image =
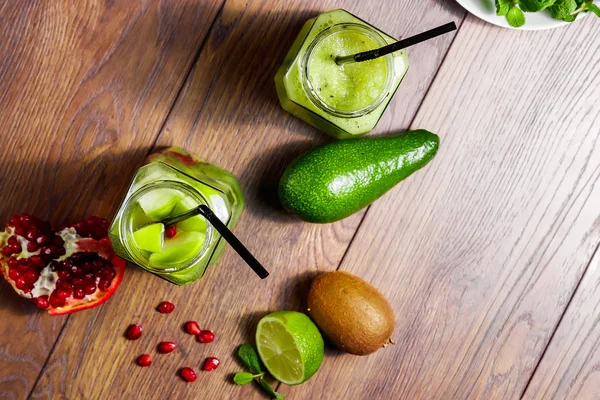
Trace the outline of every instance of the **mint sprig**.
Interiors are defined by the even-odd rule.
[[[266,392],[271,396],[281,400],[285,399],[285,396],[275,391],[264,378],[265,372],[262,370],[260,361],[258,355],[251,344],[242,344],[238,350],[238,356],[245,366],[253,372],[240,372],[235,374],[233,378],[234,383],[238,385],[244,385],[256,380]]]
[[[591,12],[600,17],[600,7],[596,4],[594,4],[594,0],[495,0],[496,14],[500,16],[505,16],[509,24],[514,27],[519,27],[524,25],[526,21],[525,13],[540,12],[546,10],[552,18],[568,22],[572,22],[576,20],[577,16],[582,13]]]

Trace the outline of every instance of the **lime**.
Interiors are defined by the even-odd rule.
[[[148,251],[153,253],[161,251],[163,243],[164,225],[161,223],[152,223],[154,224],[147,225],[137,230],[133,233],[133,237],[137,245],[140,249]]]
[[[324,341],[318,329],[308,316],[302,313],[293,311],[279,311],[267,315],[259,321],[256,334],[256,341],[258,352],[263,363],[273,377],[283,383],[290,385],[296,385],[305,382],[317,371],[321,364],[324,356]]]
[[[203,233],[195,232],[183,232],[170,239],[166,239],[160,252],[153,253],[149,258],[149,261],[156,266],[166,266],[174,264],[185,263],[197,255],[203,247],[205,236]]]

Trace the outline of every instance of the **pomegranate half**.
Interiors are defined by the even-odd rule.
[[[49,223],[28,215],[25,214],[11,217],[4,231],[0,231],[0,272],[20,296],[32,299],[39,308],[47,310],[51,315],[63,315],[97,306],[108,300],[115,291],[122,280],[126,266],[125,261],[116,256],[107,235],[108,223],[104,218],[92,217],[75,224],[57,229],[52,229]]]

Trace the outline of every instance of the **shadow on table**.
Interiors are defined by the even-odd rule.
[[[49,221],[55,226],[72,223],[92,215],[97,215],[110,220],[116,211],[135,171],[141,165],[149,150],[147,147],[114,154],[85,155],[74,151],[71,160],[49,163],[31,161],[19,162],[18,155],[0,162],[0,193],[3,193],[0,208],[0,220],[3,228],[11,215],[26,213]],[[12,312],[33,313],[37,308],[30,302],[19,297],[7,283],[0,282],[0,311],[5,308],[10,308]]]
[[[283,173],[290,163],[306,151],[318,145],[321,141],[309,142],[311,141],[296,141],[276,146],[273,148],[258,154],[250,162],[247,169],[242,175],[242,181],[250,183],[250,189],[248,196],[253,200],[247,202],[247,211],[260,217],[282,222],[293,222],[299,220],[292,216],[282,208],[278,198],[278,189],[279,181]]]

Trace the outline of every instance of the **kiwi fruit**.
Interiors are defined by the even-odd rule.
[[[395,325],[395,320],[392,308],[386,298],[375,288],[365,281],[352,274],[341,271],[322,273],[312,281],[308,296],[308,313],[324,335],[336,346],[346,352],[357,355],[368,355],[393,342],[391,338]]]

